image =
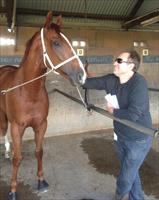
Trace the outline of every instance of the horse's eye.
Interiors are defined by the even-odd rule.
[[[54,47],[59,47],[60,45],[58,41],[54,41],[53,44]]]

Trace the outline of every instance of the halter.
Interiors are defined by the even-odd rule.
[[[51,66],[51,70],[50,70],[42,75],[37,77],[33,79],[18,85],[7,89],[5,90],[0,91],[3,94],[5,94],[15,89],[23,86],[30,83],[43,77],[48,75],[49,73],[53,71],[54,73],[59,74],[54,70],[56,70],[65,64],[69,62],[74,59],[77,59],[82,70],[83,70],[84,74],[84,79],[86,79],[86,74],[82,63],[75,51],[72,47],[69,41],[66,36],[62,33],[59,34],[64,38],[64,39],[67,43],[71,49],[72,53],[73,51],[73,56],[60,63],[55,66],[52,62],[48,54],[47,53],[44,40],[44,27],[43,29],[42,27],[41,32],[40,34],[41,38],[43,53],[43,60],[46,67],[48,68],[47,64],[46,63],[47,60],[50,66]]]
[[[48,62],[51,67],[53,72],[58,73],[54,71],[56,70],[65,64],[69,62],[74,59],[77,59],[79,63],[79,64],[82,69],[84,73],[86,79],[86,76],[84,68],[82,63],[75,51],[72,47],[69,41],[66,36],[62,33],[59,34],[64,38],[64,39],[67,43],[71,49],[72,53],[73,51],[73,56],[69,58],[55,66],[52,62],[50,58],[47,53],[44,41],[44,30],[42,27],[41,32],[41,38],[43,53],[43,60],[46,67],[48,68],[48,67],[46,63],[47,60]]]

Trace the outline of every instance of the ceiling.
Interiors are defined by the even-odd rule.
[[[76,26],[91,27],[98,28],[102,28],[112,30],[138,30],[159,31],[159,0],[0,0],[0,17],[1,25],[9,27],[13,29],[15,25],[16,26],[32,26],[30,27],[42,26],[44,22],[44,18],[49,10],[52,10],[55,16],[62,15],[63,19],[63,23],[65,27]]]

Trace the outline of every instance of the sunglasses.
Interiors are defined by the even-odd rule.
[[[134,62],[127,61],[123,61],[123,59],[121,58],[117,58],[113,61],[116,62],[119,64],[126,63],[130,64],[128,63],[132,63]]]

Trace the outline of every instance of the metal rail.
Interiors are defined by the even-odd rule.
[[[159,89],[157,88],[148,88],[149,91],[159,92]]]
[[[90,110],[91,109],[107,117],[119,122],[136,130],[151,136],[156,137],[158,136],[159,132],[159,130],[154,129],[145,127],[141,125],[131,121],[123,119],[118,119],[120,118],[115,117],[111,114],[105,110],[101,108],[91,104],[90,106]],[[57,92],[70,99],[73,101],[77,102],[78,104],[83,105],[83,102],[80,100],[64,92],[57,89],[54,89],[53,92]]]

